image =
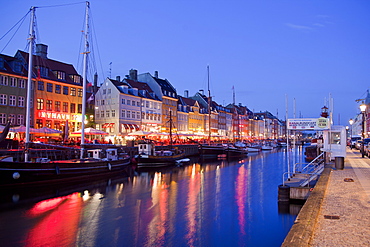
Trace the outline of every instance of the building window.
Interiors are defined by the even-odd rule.
[[[44,91],[44,82],[40,81],[38,81],[38,90],[43,91]]]
[[[127,111],[127,118],[130,118],[131,116],[131,111]]]
[[[144,103],[146,104],[145,107],[148,108],[149,108],[149,102],[147,101]]]
[[[17,116],[17,125],[24,125],[24,115],[20,115],[22,114],[18,115]]]
[[[96,111],[95,114],[97,119],[101,117],[100,116],[99,111]]]
[[[37,110],[43,110],[44,108],[44,100],[39,98],[37,100]]]
[[[47,110],[51,111],[52,109],[52,100],[47,100],[46,103],[46,110]]]
[[[44,67],[39,67],[40,72],[40,76],[44,77],[48,77],[48,68]]]
[[[6,76],[0,75],[0,85],[4,85],[7,86],[8,84],[8,77]]]
[[[113,114],[111,114],[113,118],[114,116],[115,118],[115,110],[111,110],[113,111],[111,113]]]
[[[26,86],[26,80],[22,79],[20,79],[18,80],[19,86],[19,88],[25,88]]]
[[[7,105],[7,95],[5,94],[0,94],[0,105]]]
[[[55,74],[58,80],[65,80],[65,72],[61,71],[56,71]]]
[[[140,119],[140,112],[137,112],[137,119]]]
[[[109,115],[109,110],[107,110],[106,112],[106,116],[108,119]]]
[[[43,123],[42,119],[36,119],[36,127],[38,128],[42,128],[43,127]]]
[[[69,95],[69,87],[67,86],[63,86],[63,94],[65,95]]]
[[[109,87],[108,91],[108,94],[111,94],[111,89]]]
[[[80,80],[80,76],[78,75],[72,75],[70,76],[73,82],[76,83],[80,83],[81,81]]]
[[[61,94],[61,85],[55,85],[55,93],[60,94]]]
[[[125,104],[125,99],[122,99],[121,102],[123,104]]]
[[[127,105],[131,105],[131,101],[129,100],[127,100]]]
[[[45,122],[45,126],[49,128],[52,128],[52,121],[50,120],[46,120]]]
[[[63,102],[63,107],[62,111],[64,112],[68,112],[68,102]]]
[[[101,100],[101,105],[104,105],[105,104],[105,100]]]
[[[78,104],[78,113],[82,113],[82,104]]]
[[[12,106],[16,106],[16,96],[14,95],[9,95],[9,105]]]
[[[104,111],[101,111],[101,118],[104,118]]]
[[[17,87],[17,78],[11,77],[10,78],[10,86],[13,87]]]
[[[59,101],[55,101],[55,110],[56,112],[60,112],[61,110],[61,102]]]
[[[25,98],[23,96],[19,96],[18,99],[18,107],[24,107],[25,105]]]
[[[8,117],[8,119],[11,123],[12,124],[14,125],[15,123],[16,118],[15,120],[15,114],[9,114]]]
[[[71,86],[70,91],[70,95],[72,96],[76,96],[76,88],[72,88]]]
[[[5,113],[0,113],[0,124],[6,124],[7,116]]]
[[[53,92],[53,84],[51,83],[47,83],[47,92]]]
[[[103,89],[103,94],[106,94],[106,89]]]
[[[83,91],[80,87],[78,90],[78,97],[82,97],[83,93]]]
[[[121,110],[121,118],[125,118],[126,112],[125,110]]]
[[[70,113],[76,113],[76,104],[75,103],[71,103],[70,106]]]

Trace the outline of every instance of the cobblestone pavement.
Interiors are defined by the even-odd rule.
[[[314,232],[311,239],[309,246],[321,247],[326,246],[370,246],[370,159],[366,157],[362,158],[360,152],[356,150],[349,150],[348,148],[343,170],[332,170],[329,178],[328,185],[318,217]]]

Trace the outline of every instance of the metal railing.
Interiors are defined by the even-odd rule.
[[[293,168],[293,172],[287,172],[283,173],[283,185],[285,185],[285,181],[288,179],[292,178],[295,174],[306,174],[310,176],[305,180],[304,179],[300,185],[302,187],[307,185],[319,175],[320,175],[324,168],[324,160],[320,158],[323,157],[325,153],[321,153],[320,155],[315,158],[315,159],[308,163],[298,163],[294,164]]]

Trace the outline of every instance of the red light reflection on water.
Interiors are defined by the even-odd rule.
[[[82,204],[82,199],[79,195],[79,193],[75,193],[68,196],[51,199],[40,202],[27,212],[27,216],[32,217],[40,217],[39,222],[32,228],[31,228],[26,237],[25,246],[73,246],[76,241],[78,226]]]
[[[245,175],[246,171],[244,165],[239,168],[238,173],[236,180],[236,193],[235,198],[236,196],[236,202],[238,209],[238,221],[240,228],[240,232],[242,235],[246,235],[245,228],[246,221],[245,217],[245,213],[246,189],[246,179]]]
[[[198,173],[196,168],[197,168],[194,164],[191,170],[191,177],[189,181],[189,190],[187,204],[187,211],[186,215],[188,220],[187,229],[188,231],[186,235],[187,242],[188,246],[194,246],[197,232],[197,224],[198,200],[198,196],[200,191],[201,183],[201,176],[199,170]]]

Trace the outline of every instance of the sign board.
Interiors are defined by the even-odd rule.
[[[288,119],[287,122],[287,128],[290,130],[320,130],[329,129],[329,119],[327,118],[322,118],[308,118],[292,119]]]

